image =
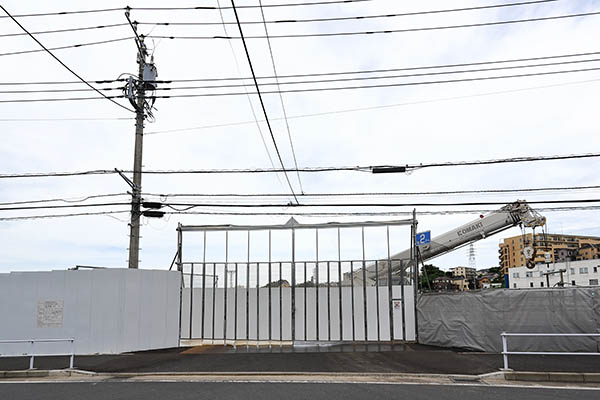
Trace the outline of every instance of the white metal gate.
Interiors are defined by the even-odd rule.
[[[415,219],[397,221],[352,223],[301,224],[292,219],[284,225],[240,226],[179,226],[177,264],[182,276],[180,339],[204,344],[243,345],[297,345],[302,343],[379,342],[416,340],[414,265],[410,260],[391,259],[390,228],[410,227],[410,235],[403,235],[406,239],[415,237],[416,223]],[[384,247],[379,240],[376,247],[385,248],[384,257],[366,258],[365,231],[377,228],[383,235]],[[184,247],[184,236],[188,233],[200,234],[201,251],[189,256],[194,261],[188,261],[183,257],[188,254],[189,243]],[[273,235],[289,235],[289,258],[273,246]],[[232,260],[232,250],[240,250],[239,240],[234,245],[232,235],[244,235],[245,260]],[[258,241],[266,247],[264,253],[251,258],[252,244]],[[309,247],[314,248],[314,258],[309,260],[298,256]],[[351,249],[360,256],[350,259],[342,256],[344,247]],[[343,244],[344,231],[352,230],[356,239]],[[297,236],[315,235],[311,245]],[[210,247],[219,247],[222,257],[211,254]],[[218,243],[212,246],[206,244],[212,234]],[[410,246],[414,249],[414,241],[410,239]]]

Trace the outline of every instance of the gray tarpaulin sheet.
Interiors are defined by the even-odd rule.
[[[418,334],[420,343],[448,347],[455,347],[479,351],[496,352],[502,351],[501,333],[600,333],[600,288],[559,288],[549,290],[539,289],[525,290],[497,289],[472,292],[441,294],[421,294],[418,300]],[[600,351],[600,340],[596,338],[570,337],[510,337],[508,341],[508,351],[582,351],[593,352]]]

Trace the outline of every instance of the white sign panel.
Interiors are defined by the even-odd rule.
[[[64,304],[63,300],[45,300],[37,302],[37,328],[49,328],[54,327],[58,328],[63,327],[63,316]]]

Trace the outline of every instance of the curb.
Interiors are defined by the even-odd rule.
[[[557,372],[524,372],[506,371],[504,374],[504,379],[508,381],[518,381],[541,382],[551,382],[574,383],[600,383],[600,373],[579,373]]]

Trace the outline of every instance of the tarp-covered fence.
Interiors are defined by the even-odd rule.
[[[600,333],[600,288],[564,288],[562,289],[547,289],[517,290],[505,289],[443,294],[421,294],[418,300],[418,334],[420,343],[440,346],[461,348],[479,351],[498,352],[502,351],[501,333]],[[594,352],[600,350],[600,342],[599,338],[574,337],[509,337],[508,342],[509,351],[583,351]]]

